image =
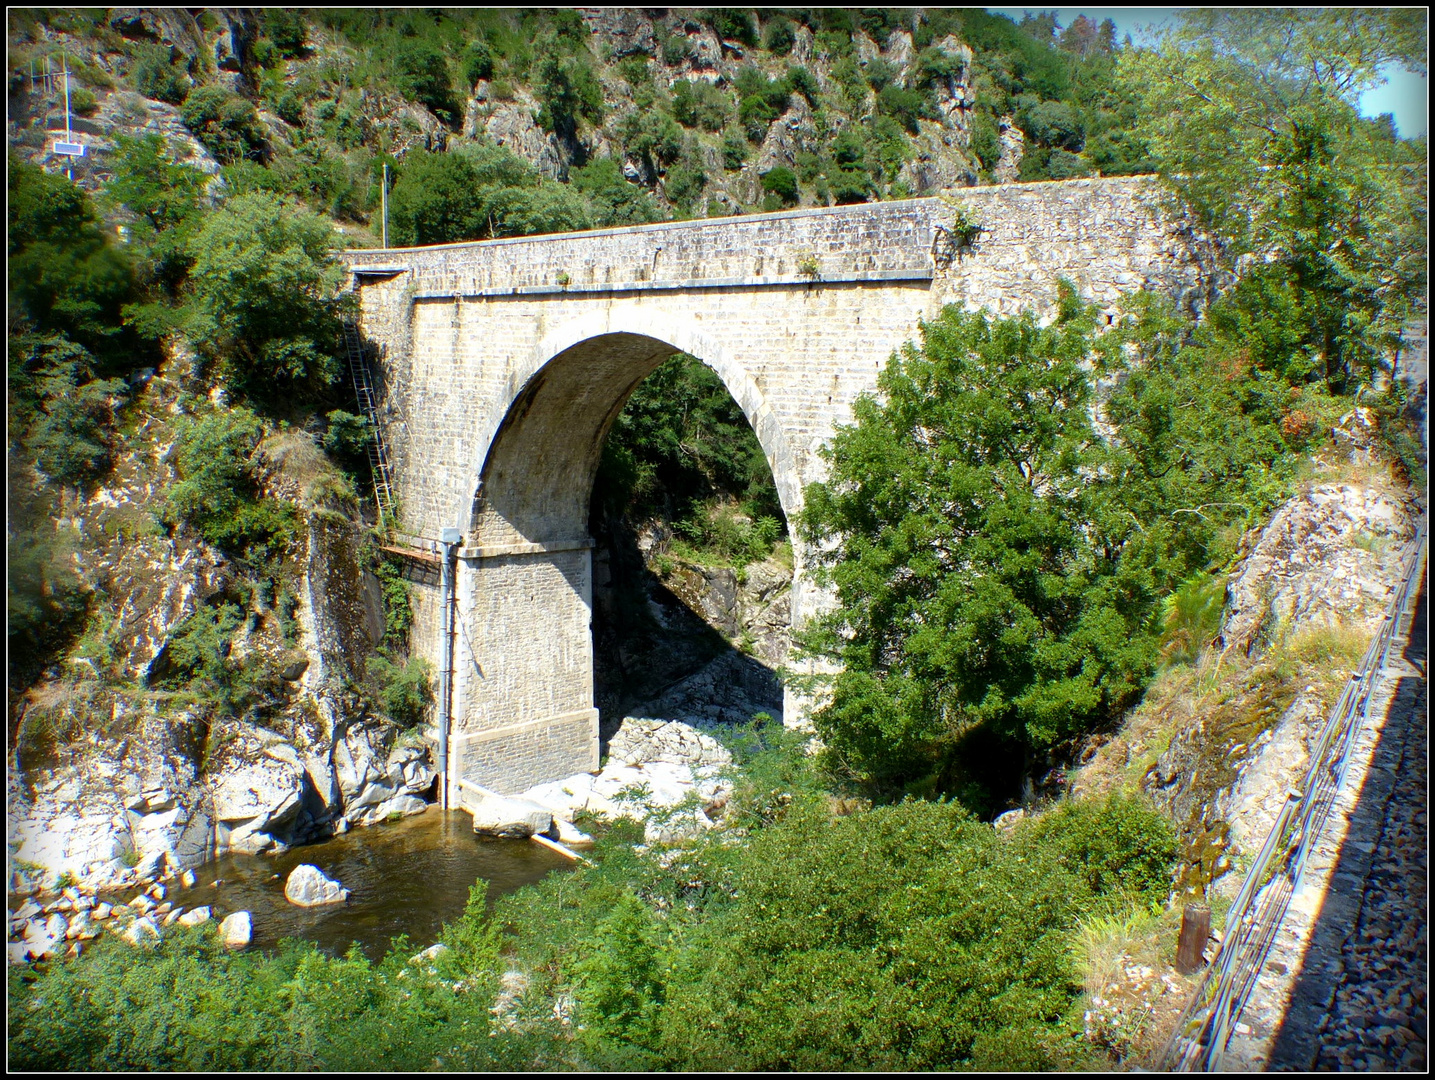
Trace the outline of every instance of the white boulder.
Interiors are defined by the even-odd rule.
[[[249,911],[239,911],[231,914],[222,921],[219,928],[219,935],[221,940],[228,948],[237,949],[246,947],[252,939],[252,919]]]
[[[293,870],[286,881],[285,888],[286,899],[295,905],[309,907],[344,902],[350,893],[336,881],[326,878],[318,868],[309,864],[302,864]]]
[[[177,922],[181,925],[189,926],[196,925],[209,921],[211,917],[211,908],[207,906],[202,906],[186,912],[178,916]]]
[[[475,832],[481,836],[517,839],[525,839],[537,834],[546,835],[553,830],[554,816],[552,811],[536,802],[523,798],[511,798],[488,795],[471,808]]]

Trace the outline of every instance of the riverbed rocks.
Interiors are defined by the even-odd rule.
[[[310,864],[301,864],[292,871],[285,883],[285,899],[298,906],[311,907],[344,902],[350,893],[337,881],[329,879],[316,867]]]
[[[570,843],[561,830],[580,812],[608,819],[624,817],[644,824],[649,843],[677,843],[709,830],[731,791],[731,784],[721,773],[731,762],[731,754],[710,734],[686,723],[639,717],[625,718],[609,744],[609,763],[596,774],[585,773],[530,788],[519,797],[548,809],[559,824],[559,841]]]
[[[526,839],[536,835],[548,835],[554,832],[554,814],[552,810],[536,801],[525,797],[509,798],[493,795],[482,799],[471,809],[474,830],[479,836],[510,839]]]
[[[695,766],[723,766],[731,763],[731,755],[716,739],[690,725],[679,722],[639,717],[626,717],[610,741],[608,751],[610,762],[632,765],[662,762]]]

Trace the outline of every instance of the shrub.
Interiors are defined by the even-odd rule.
[[[784,166],[778,166],[761,175],[761,185],[763,190],[775,194],[784,206],[796,205],[799,198],[799,190],[797,178],[791,169]]]
[[[714,30],[721,39],[734,40],[749,46],[756,46],[758,42],[757,30],[749,11],[740,9],[709,9],[703,12],[703,18]]]
[[[586,195],[593,210],[594,225],[599,227],[641,224],[662,220],[661,212],[645,190],[624,178],[619,162],[612,158],[602,158],[570,171],[570,183],[574,189]]]
[[[741,133],[734,129],[730,129],[725,133],[722,143],[721,150],[723,158],[724,168],[731,170],[739,170],[745,162],[749,151],[749,145]]]
[[[671,67],[678,66],[686,60],[691,53],[691,44],[686,35],[680,33],[668,36],[663,39],[661,46],[661,55],[664,65]]]
[[[783,56],[790,54],[796,39],[794,24],[784,16],[779,15],[768,22],[763,35],[763,47],[774,55]]]
[[[452,125],[456,120],[459,108],[453,97],[447,59],[437,47],[421,39],[409,39],[400,43],[394,52],[395,84],[405,98],[425,105],[445,124]]]
[[[187,96],[182,107],[182,117],[186,126],[221,164],[231,164],[243,160],[260,160],[264,156],[265,144],[264,130],[253,105],[245,99],[221,87],[205,85]]]
[[[666,166],[676,161],[683,148],[683,137],[681,129],[671,116],[656,110],[651,110],[644,112],[634,112],[625,117],[617,130],[625,153],[629,156],[643,160],[652,172],[656,172],[659,165]]]
[[[569,136],[576,133],[579,119],[584,118],[594,123],[602,122],[603,101],[601,84],[586,61],[580,58],[566,58],[550,53],[541,61],[534,87],[535,93],[542,106],[537,120],[545,129]]]
[[[273,44],[276,51],[280,57],[288,59],[301,57],[306,53],[307,31],[303,17],[297,10],[284,8],[270,8],[264,10],[262,26],[264,32]]]
[[[1138,798],[1114,795],[1104,800],[1065,801],[1054,811],[1035,821],[1030,829],[1030,841],[1059,853],[1061,863],[1082,879],[1093,896],[1119,896],[1163,901],[1169,889],[1178,846],[1171,822]]]
[[[793,91],[799,93],[812,105],[816,106],[820,92],[820,88],[815,76],[805,66],[789,66],[786,73],[786,81]]]
[[[81,87],[72,90],[70,96],[71,107],[76,114],[86,117],[94,115],[98,110],[98,101],[93,92]]]
[[[712,132],[721,131],[728,118],[731,105],[726,94],[716,86],[702,81],[692,82],[680,80],[673,84],[673,115],[679,123],[688,128],[699,128]]]
[[[167,525],[186,523],[196,528],[206,540],[228,553],[261,559],[281,551],[292,538],[298,523],[297,507],[260,496],[257,465],[254,458],[264,427],[252,411],[239,407],[197,419],[183,421],[178,428],[175,463],[180,480],[167,491],[161,517]]]
[[[174,62],[174,54],[169,50],[154,46],[142,46],[139,51],[137,63],[132,73],[136,90],[144,96],[176,105],[182,105],[191,91],[192,83],[184,69]]]
[[[384,713],[403,728],[411,728],[421,723],[435,700],[431,682],[431,666],[419,656],[411,658],[401,665],[380,653],[367,659],[366,674],[376,690],[377,702]]]
[[[979,110],[974,113],[970,124],[968,147],[983,169],[989,170],[995,166],[1000,157],[1001,147],[1000,137],[996,122],[989,112]]]
[[[474,40],[465,49],[463,61],[465,78],[470,87],[482,80],[487,80],[492,77],[494,66],[492,53],[487,44],[481,40]]]

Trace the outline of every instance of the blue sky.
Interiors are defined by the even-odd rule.
[[[1359,107],[1363,115],[1375,116],[1385,113],[1393,114],[1398,132],[1405,137],[1413,137],[1428,132],[1428,78],[1410,73],[1392,65],[1383,70],[1387,83],[1368,91],[1360,98]],[[1174,8],[1033,8],[988,8],[993,12],[1007,15],[1019,21],[1027,11],[1055,11],[1060,25],[1065,28],[1081,14],[1099,22],[1109,17],[1116,24],[1118,40],[1129,34],[1136,43],[1151,40],[1149,30],[1174,24]]]

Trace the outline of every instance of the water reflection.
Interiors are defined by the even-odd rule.
[[[301,846],[277,856],[227,854],[196,870],[196,887],[172,891],[171,899],[188,909],[211,904],[218,919],[237,909],[251,911],[254,931],[253,947],[270,948],[287,936],[312,941],[329,954],[342,954],[356,941],[374,961],[385,955],[391,938],[407,933],[415,951],[434,942],[442,925],[457,918],[466,903],[469,887],[480,878],[489,881],[489,900],[511,893],[557,869],[567,870],[573,865],[559,854],[530,841],[486,841],[475,837],[468,813],[430,806],[425,813],[394,823],[359,829],[323,842]],[[351,891],[347,903],[313,908],[296,907],[284,898],[283,883],[294,866],[310,863]]]

